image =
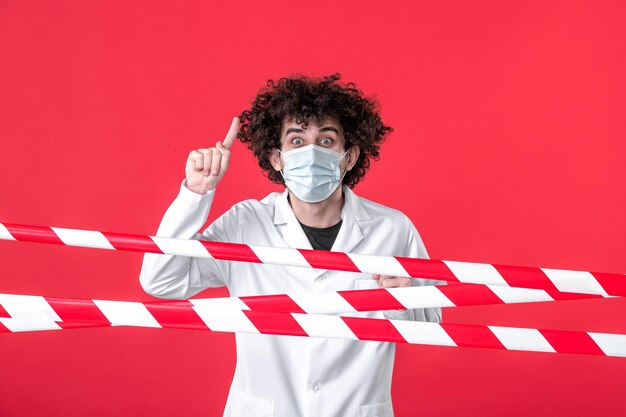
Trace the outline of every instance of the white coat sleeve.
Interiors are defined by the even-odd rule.
[[[146,253],[144,257],[139,279],[144,291],[153,296],[168,299],[186,299],[209,287],[216,287],[226,285],[228,280],[230,267],[229,262],[210,259]],[[197,233],[207,219],[215,191],[213,190],[204,195],[194,193],[186,188],[183,182],[179,193],[166,212],[155,236],[185,239],[207,239],[219,241],[228,241],[228,233],[220,224],[210,227],[201,235]]]
[[[411,309],[403,311],[385,311],[385,317],[389,319],[436,322],[442,322],[442,308],[425,308],[423,309]],[[430,259],[422,240],[417,230],[408,217],[404,217],[406,222],[405,227],[407,239],[406,245],[406,251],[403,256],[414,258]],[[432,280],[426,279],[411,279],[411,286],[442,285],[446,285],[445,281]]]

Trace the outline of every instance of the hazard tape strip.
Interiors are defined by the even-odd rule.
[[[190,300],[194,307],[195,316],[182,314],[171,306],[145,306],[140,303],[125,303],[101,300],[97,305],[104,317],[90,320],[66,320],[58,322],[50,318],[0,318],[0,332],[26,332],[44,330],[72,329],[86,327],[123,326],[180,329],[189,329],[256,334],[344,339],[359,341],[372,341],[458,347],[474,347],[537,352],[568,353],[626,357],[626,335],[605,333],[494,326],[420,322],[369,318],[291,313],[279,313],[249,310],[204,308]]]
[[[608,296],[626,296],[626,274],[618,274],[543,268],[495,265],[482,263],[419,259],[394,256],[385,256],[286,248],[278,248],[230,243],[179,239],[62,228],[0,223],[0,239],[18,241],[24,241],[115,250],[210,258],[214,259],[354,272],[391,275],[440,280],[457,283],[467,283],[539,289],[552,293],[563,292]]]
[[[337,338],[355,340],[466,347],[482,347],[543,352],[580,353],[613,356],[626,356],[626,335],[591,332],[579,332],[494,326],[483,326],[446,323],[433,323],[313,314],[276,312],[260,310],[262,296],[254,297],[199,299],[142,303],[125,301],[64,299],[28,295],[0,294],[0,332],[21,332],[91,327],[124,326],[159,328],[190,329],[263,334]],[[300,306],[269,296],[267,306],[276,310],[303,310]],[[325,311],[336,311],[341,308],[326,308]],[[378,290],[364,290],[374,293]],[[409,292],[414,288],[404,288]]]
[[[290,313],[321,314],[333,314],[388,310],[396,310],[501,304],[525,303],[596,298],[600,296],[573,293],[549,292],[542,290],[472,284],[456,284],[444,286],[433,286],[347,290],[333,292],[277,294],[235,297],[196,299],[194,301],[223,308]],[[88,307],[97,306],[98,300],[66,299],[26,295],[0,294],[0,317],[17,318],[24,316],[31,318],[48,317],[61,320],[57,310],[75,320],[84,318],[93,319],[93,315],[89,313]],[[187,302],[173,301],[144,302],[145,306],[154,305],[169,305],[180,308],[192,308]]]

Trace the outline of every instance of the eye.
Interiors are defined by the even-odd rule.
[[[300,145],[304,143],[304,141],[300,138],[293,138],[291,142],[294,145]]]
[[[332,145],[333,141],[334,140],[330,137],[325,137],[321,139],[320,143],[324,145]]]

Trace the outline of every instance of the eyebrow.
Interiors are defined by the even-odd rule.
[[[335,132],[338,136],[340,131],[336,128],[331,126],[327,126],[320,129],[318,130],[321,132],[325,132],[330,131]],[[299,128],[288,128],[285,133],[285,135],[287,135],[291,133],[303,133],[304,131],[303,129]]]
[[[304,131],[303,129],[297,128],[289,128],[285,133],[285,135],[287,135],[291,133],[303,133]]]
[[[331,126],[325,127],[324,127],[318,130],[321,132],[331,131],[337,133],[335,134],[339,135],[339,130],[337,128]]]

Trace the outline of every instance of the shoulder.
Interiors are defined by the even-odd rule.
[[[400,256],[425,257],[426,253],[416,228],[408,217],[401,211],[373,201],[354,195],[352,202],[353,208],[352,212],[356,213],[358,224],[370,248],[370,252],[375,253]]]
[[[276,201],[282,194],[278,192],[272,192],[261,200],[253,199],[249,199],[241,201],[232,206],[225,214],[231,217],[236,217],[241,220],[259,218],[267,218],[268,215],[272,219],[275,209]]]
[[[400,226],[405,226],[407,227],[412,224],[409,218],[400,210],[390,207],[384,205],[359,196],[350,190],[351,196],[354,200],[355,211],[370,217],[374,221],[381,221],[385,223],[390,223],[397,227]]]
[[[395,218],[408,218],[404,213],[397,209],[390,207],[384,205],[361,197],[357,197],[361,203],[369,213],[373,216],[387,216]]]
[[[205,231],[205,235],[214,240],[236,242],[246,242],[250,240],[250,236],[258,236],[270,234],[274,224],[274,206],[276,199],[276,194],[280,195],[280,193],[272,193],[265,198],[261,200],[252,199],[244,200],[235,204],[216,219]]]

